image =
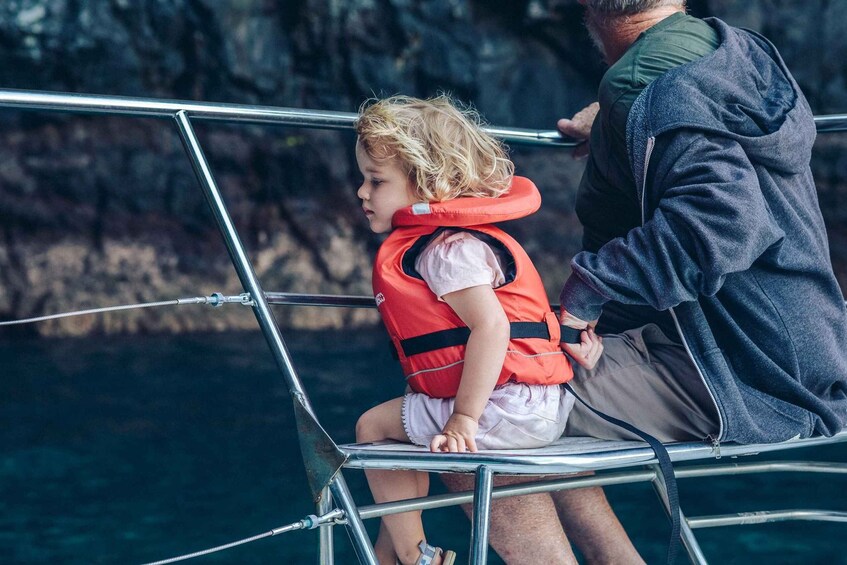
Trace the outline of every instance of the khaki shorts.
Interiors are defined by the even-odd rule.
[[[521,383],[507,383],[494,389],[479,420],[479,428],[475,439],[478,449],[514,449],[543,447],[558,439],[563,433],[570,412],[575,400],[573,396],[558,385],[529,385]],[[421,393],[410,393],[405,395],[402,407],[403,427],[413,444],[428,446],[434,437],[440,433],[453,411],[455,398],[433,398]]]
[[[684,347],[667,338],[655,324],[618,334],[603,336],[604,352],[594,369],[588,371],[574,363],[574,377],[570,384],[579,396],[597,410],[631,424],[664,442],[702,440],[710,435],[717,436],[719,429],[719,419],[714,401]],[[589,436],[607,439],[640,439],[635,435],[598,417],[577,401],[567,423],[565,436]]]

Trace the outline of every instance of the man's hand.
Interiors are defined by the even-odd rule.
[[[559,320],[561,325],[577,329],[585,330],[581,333],[581,341],[577,344],[562,343],[560,347],[576,362],[587,369],[592,369],[597,363],[603,352],[602,337],[596,334],[594,330],[597,320],[589,322],[577,318],[562,308]]]
[[[587,141],[590,135],[591,128],[599,109],[599,104],[595,102],[578,112],[570,119],[563,118],[557,121],[557,128],[563,136],[570,137],[582,142],[574,148],[573,157],[577,159],[585,158],[588,155],[589,149]]]
[[[478,422],[469,416],[454,412],[447,421],[441,434],[434,437],[430,445],[431,452],[463,452],[468,451],[473,452],[477,451],[475,437],[478,430]]]

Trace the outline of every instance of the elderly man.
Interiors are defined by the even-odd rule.
[[[686,15],[681,0],[584,0],[588,30],[610,66],[599,87],[599,103],[558,124],[565,135],[588,138],[589,158],[578,192],[576,209],[584,228],[584,250],[572,260],[572,274],[561,291],[562,323],[578,329],[596,325],[606,349],[594,370],[576,368],[573,386],[588,403],[665,441],[751,442],[772,442],[840,431],[847,419],[847,314],[830,262],[826,235],[809,166],[815,128],[808,104],[773,45],[759,35],[731,27],[718,20],[701,20]],[[495,504],[491,543],[508,562],[574,562],[563,533],[549,531],[557,510],[565,531],[591,562],[636,562],[640,559],[597,488],[527,499]],[[578,406],[570,417],[566,433],[615,439],[633,437]],[[585,361],[576,347],[569,351],[577,362]]]

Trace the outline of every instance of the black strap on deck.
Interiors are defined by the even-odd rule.
[[[459,327],[434,332],[402,340],[400,343],[405,357],[444,348],[466,344],[470,335],[470,329],[466,327]],[[550,336],[549,328],[545,322],[511,322],[510,339],[528,339],[535,338],[549,340]],[[564,326],[560,326],[561,337],[559,342],[568,343],[579,343],[581,331]],[[395,358],[399,358],[397,352],[392,345],[391,349]]]
[[[671,564],[675,562],[680,547],[681,537],[681,519],[678,490],[675,475],[670,457],[665,447],[658,439],[628,423],[608,415],[594,408],[576,394],[572,387],[568,383],[561,385],[581,403],[599,417],[640,437],[649,444],[656,456],[667,494],[669,511],[671,522],[671,532],[666,563]]]

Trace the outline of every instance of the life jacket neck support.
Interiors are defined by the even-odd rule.
[[[391,221],[394,227],[413,226],[466,227],[496,223],[526,217],[539,209],[541,202],[540,194],[532,181],[524,177],[514,176],[509,192],[496,198],[463,197],[443,202],[419,203],[396,211]]]
[[[399,211],[394,218],[396,227],[380,248],[374,266],[373,282],[375,299],[409,385],[415,391],[442,398],[455,397],[461,377],[466,344],[470,331],[449,305],[439,300],[421,278],[403,268],[409,261],[406,255],[413,249],[420,250],[416,243],[445,225],[463,228],[476,236],[493,239],[507,251],[516,265],[514,279],[493,290],[510,322],[512,332],[505,360],[497,384],[513,381],[534,384],[561,384],[573,377],[570,365],[560,348],[562,329],[550,307],[541,279],[523,248],[504,231],[480,221],[500,221],[522,217],[538,208],[541,198],[530,180],[515,176],[515,184],[508,194],[496,199],[466,198],[430,205],[429,213],[413,214],[411,208]],[[576,333],[567,336],[572,342]],[[512,204],[504,203],[507,198]]]

